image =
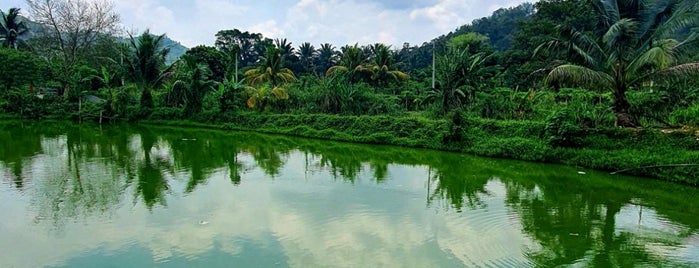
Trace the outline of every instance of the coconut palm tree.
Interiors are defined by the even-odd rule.
[[[397,70],[393,70],[394,66],[394,62],[392,52],[390,51],[390,47],[383,44],[378,43],[371,46],[372,56],[371,62],[364,67],[365,71],[369,73],[369,77],[371,81],[379,85],[385,85],[391,82],[397,82],[409,80],[409,75]]]
[[[206,93],[213,90],[214,82],[210,79],[211,71],[204,65],[197,62],[195,57],[191,55],[185,55],[177,62],[177,74],[174,76],[178,79],[172,84],[172,89],[168,97],[172,96],[173,97],[178,96],[181,100],[173,100],[174,103],[185,103],[185,111],[189,114],[194,114],[200,112],[201,110],[203,100]]]
[[[363,50],[356,44],[352,46],[347,45],[342,48],[342,55],[340,60],[338,64],[329,68],[326,72],[326,76],[331,76],[335,74],[347,74],[349,78],[350,83],[358,82],[362,77],[366,70],[363,65],[367,59]]]
[[[249,85],[254,88],[248,92],[250,97],[247,102],[250,108],[258,107],[263,110],[265,100],[273,98],[284,100],[289,98],[285,84],[296,81],[294,73],[289,69],[284,67],[284,62],[285,58],[279,49],[272,47],[268,47],[264,57],[262,57],[262,63],[257,68],[251,69],[245,72],[246,79]]]
[[[289,69],[284,67],[285,57],[279,49],[271,47],[268,47],[266,51],[265,56],[261,58],[262,63],[257,68],[251,69],[245,72],[246,79],[251,86],[257,86],[268,83],[273,87],[281,86],[286,83],[296,81],[296,78],[293,72]]]
[[[129,61],[128,70],[133,80],[140,86],[142,91],[141,100],[142,107],[153,107],[152,101],[151,90],[158,87],[163,83],[165,78],[171,74],[170,70],[175,65],[165,68],[165,59],[170,50],[169,48],[165,48],[162,42],[166,35],[154,36],[147,29],[143,34],[136,38],[129,34],[130,39],[129,43],[132,49]]]
[[[567,63],[558,66],[549,72],[544,80],[544,84],[562,84],[585,85],[612,91],[614,99],[614,110],[616,118],[616,125],[624,127],[638,127],[638,122],[630,113],[630,105],[625,94],[631,89],[639,88],[648,82],[657,82],[680,78],[685,78],[692,74],[699,74],[699,62],[684,62],[680,60],[689,47],[695,45],[699,35],[694,27],[699,25],[699,8],[694,0],[590,0],[600,22],[600,37],[578,32],[572,34],[574,45],[568,45],[564,47],[572,47],[578,58],[584,59],[582,64]],[[682,32],[690,30],[690,34],[683,35]]]
[[[0,39],[3,42],[4,46],[17,49],[18,43],[20,41],[19,37],[24,34],[28,32],[28,29],[24,22],[19,15],[20,8],[10,8],[6,14],[0,10]]]

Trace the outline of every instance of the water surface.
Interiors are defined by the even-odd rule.
[[[34,123],[0,122],[0,267],[444,267],[622,267],[645,266],[695,267],[699,265],[699,189],[638,178],[616,176],[570,167],[473,157],[459,154],[383,146],[357,145],[277,136],[141,126],[100,126],[63,123]]]

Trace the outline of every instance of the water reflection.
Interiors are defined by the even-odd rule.
[[[572,265],[605,267],[658,266],[689,266],[699,264],[699,202],[693,197],[699,193],[696,189],[631,178],[608,177],[594,173],[584,176],[569,168],[470,157],[456,154],[380,146],[364,146],[245,133],[237,134],[139,126],[100,127],[90,125],[5,123],[0,130],[0,138],[8,142],[0,143],[0,165],[4,191],[15,191],[31,198],[32,224],[49,223],[55,233],[75,234],[75,222],[83,219],[102,241],[121,241],[115,248],[123,248],[137,240],[138,247],[148,246],[155,260],[202,256],[217,253],[251,257],[241,252],[264,252],[289,266],[359,266],[379,263],[390,266],[401,262],[419,266],[531,266],[550,267]],[[19,218],[15,224],[0,225],[0,235],[21,225]],[[149,226],[149,215],[156,216],[161,226]],[[125,227],[127,218],[140,227]],[[73,237],[69,239],[88,241],[93,238]]]

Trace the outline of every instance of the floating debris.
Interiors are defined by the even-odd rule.
[[[586,172],[580,171],[578,171],[578,174],[582,175],[586,175]]]
[[[209,223],[210,222],[206,221],[203,220],[198,223],[201,225],[208,225]]]

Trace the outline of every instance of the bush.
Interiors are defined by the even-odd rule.
[[[545,136],[549,145],[556,147],[580,147],[582,144],[582,138],[584,135],[582,129],[576,124],[575,119],[571,116],[569,111],[566,107],[553,113],[548,119],[545,128]]]
[[[670,123],[673,124],[684,125],[695,126],[699,126],[699,103],[696,103],[686,108],[677,109],[670,114]]]

